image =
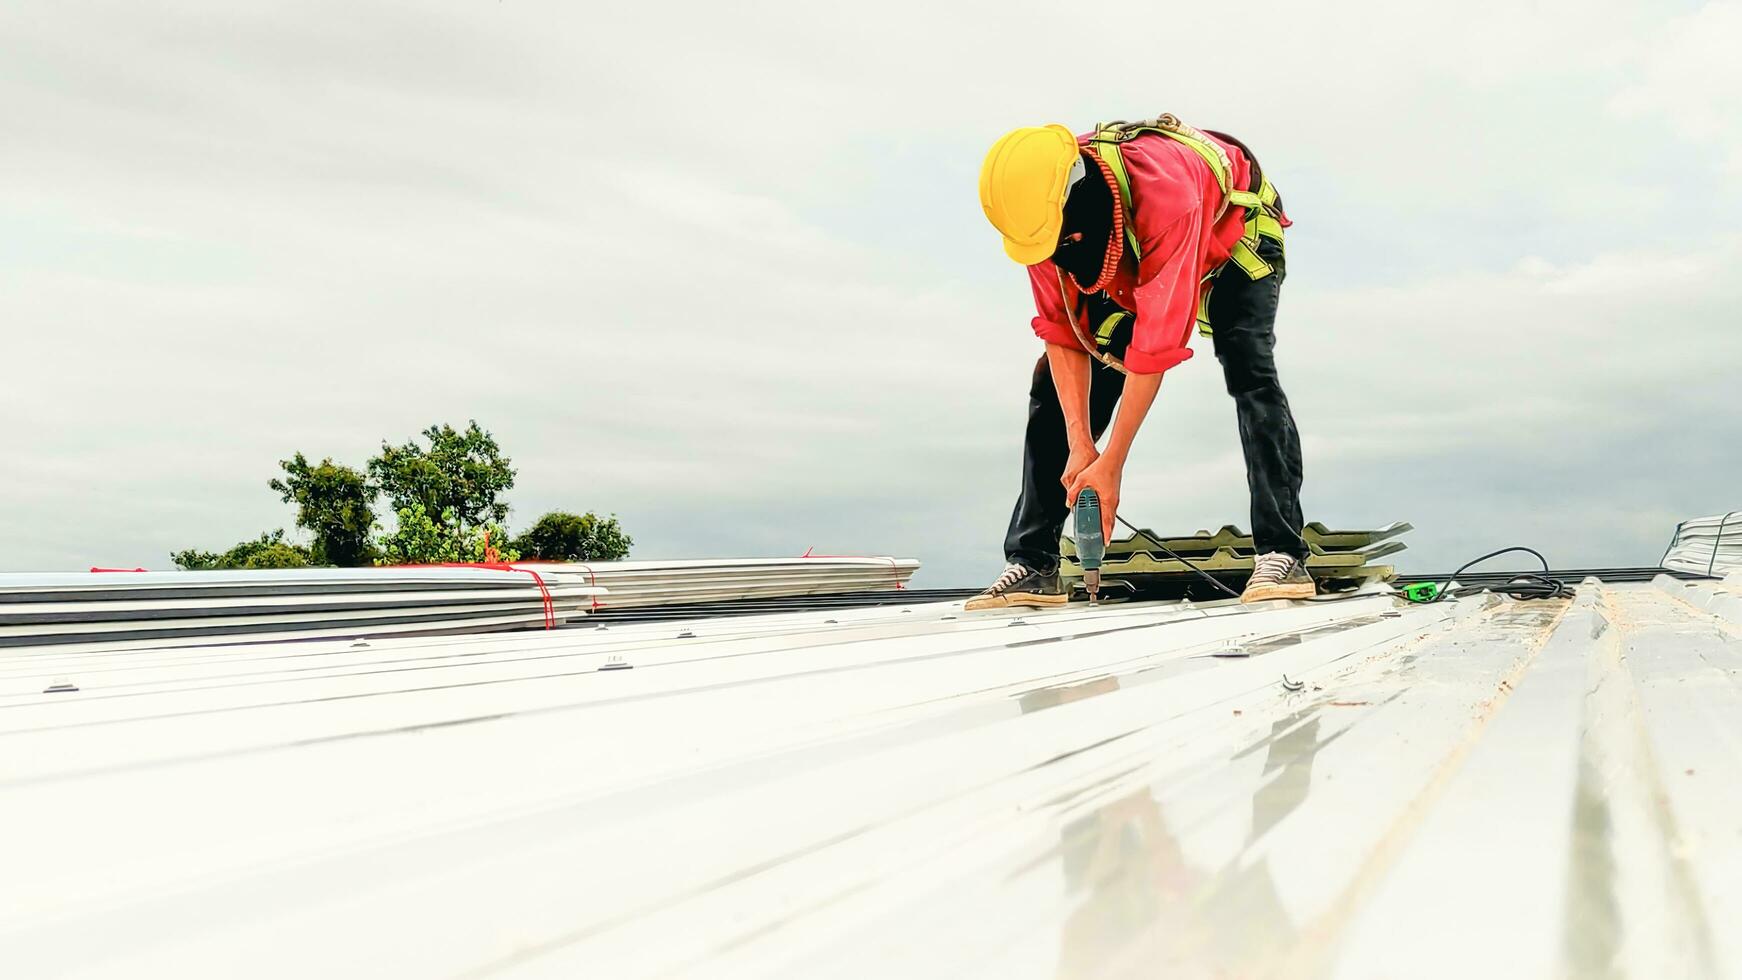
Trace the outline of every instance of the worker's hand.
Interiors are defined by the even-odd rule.
[[[1102,454],[1080,473],[1067,491],[1067,502],[1074,507],[1080,491],[1085,487],[1094,487],[1101,501],[1104,541],[1113,541],[1112,530],[1119,502],[1122,476],[1122,465],[1120,461]]]
[[[1069,458],[1060,481],[1068,492],[1070,501],[1074,503],[1075,491],[1072,489],[1079,475],[1099,458],[1099,452],[1092,442],[1084,442],[1071,445]]]

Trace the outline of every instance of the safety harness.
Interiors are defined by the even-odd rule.
[[[1257,251],[1262,236],[1283,245],[1282,213],[1278,193],[1261,169],[1257,191],[1232,188],[1232,164],[1223,148],[1204,133],[1167,113],[1148,121],[1099,123],[1088,143],[1115,181],[1119,193],[1125,242],[1134,263],[1140,267],[1142,253],[1133,218],[1130,179],[1118,146],[1145,134],[1159,134],[1183,144],[1199,155],[1210,169],[1223,196],[1210,225],[1218,223],[1230,207],[1246,208],[1245,232],[1231,250],[1229,259],[1254,282],[1273,274],[1274,269]],[[1059,276],[1061,295],[1070,324],[1080,343],[1100,360],[1124,373],[1124,365],[1102,349],[1124,315],[1116,313],[1104,320],[1092,343],[1078,326],[1062,272]],[[1202,277],[1196,323],[1202,336],[1213,335],[1207,308],[1213,281],[1224,266],[1219,266]]]

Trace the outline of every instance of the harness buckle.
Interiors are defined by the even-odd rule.
[[[1111,122],[1096,124],[1095,133],[1091,140],[1095,142],[1105,142],[1120,143],[1128,141],[1140,134],[1142,123],[1135,124],[1124,120],[1116,120]]]

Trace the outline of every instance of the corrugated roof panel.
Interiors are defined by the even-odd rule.
[[[1024,614],[964,614],[948,603],[519,634],[0,657],[0,867],[0,958],[24,975],[819,977],[1421,976],[1735,973],[1742,964],[1742,807],[1742,618],[1735,584],[1584,585],[1573,602],[1479,598],[1414,607],[1383,596],[1301,605],[1145,604]],[[73,678],[78,692],[43,694],[56,678]]]

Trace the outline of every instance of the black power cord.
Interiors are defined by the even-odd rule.
[[[1227,595],[1234,598],[1239,598],[1241,594],[1234,591],[1223,583],[1188,560],[1167,548],[1159,539],[1152,538],[1153,544],[1172,558],[1179,561],[1196,574]],[[1146,533],[1122,517],[1115,514],[1116,519],[1135,534],[1141,537]]]
[[[1199,568],[1190,561],[1169,549],[1156,538],[1149,539],[1167,555],[1183,564],[1193,572],[1230,597],[1238,599],[1241,595],[1210,574]],[[1333,602],[1356,598],[1369,598],[1372,593],[1358,591],[1316,596],[1310,599],[1297,601],[1318,602]],[[1115,518],[1136,535],[1142,536],[1146,533],[1116,513]]]
[[[1563,581],[1543,574],[1525,572],[1517,575],[1497,586],[1467,586],[1437,589],[1431,598],[1411,601],[1438,602],[1450,595],[1458,597],[1488,590],[1522,600],[1570,597],[1574,590]],[[1542,563],[1544,574],[1552,569],[1545,556],[1534,549],[1523,546],[1513,546],[1493,551],[1468,562],[1444,579],[1447,586],[1472,567],[1495,557],[1516,552],[1529,553]],[[1152,543],[1163,552],[1230,597],[1239,598],[1240,594],[1194,564],[1165,546],[1158,538],[1151,538]],[[1339,595],[1319,596],[1307,601],[1328,602],[1360,597],[1366,597],[1367,593],[1353,592]],[[1116,513],[1115,519],[1136,535],[1142,537],[1147,533]]]
[[[1549,577],[1550,565],[1541,553],[1529,547],[1513,546],[1494,551],[1467,562],[1445,579],[1446,586],[1436,590],[1433,597],[1418,601],[1427,602],[1438,602],[1450,595],[1458,597],[1488,590],[1522,600],[1570,597],[1574,590],[1560,579]],[[1461,574],[1477,564],[1498,556],[1521,551],[1534,556],[1542,563],[1544,574],[1532,573],[1520,573],[1504,583],[1497,585],[1463,586],[1454,589],[1449,586]]]

